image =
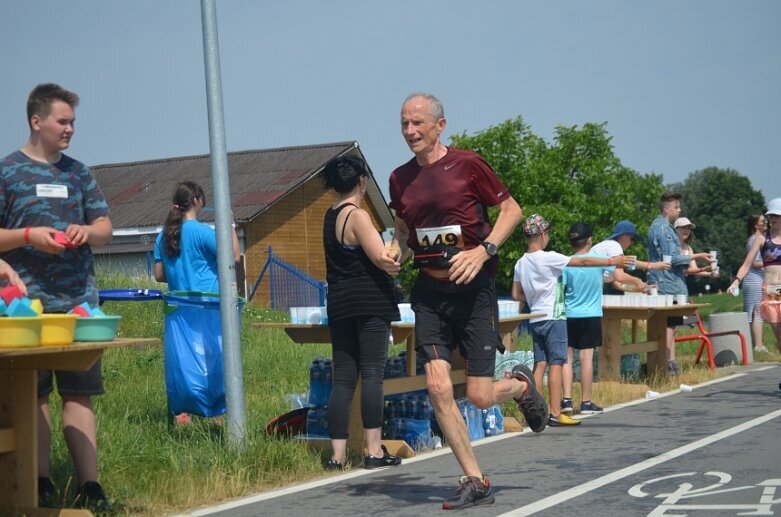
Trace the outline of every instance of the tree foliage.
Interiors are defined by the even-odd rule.
[[[550,249],[566,254],[572,254],[566,235],[571,224],[582,220],[593,228],[595,242],[608,236],[618,220],[628,219],[637,224],[642,236],[656,215],[658,198],[663,189],[661,175],[643,175],[625,166],[615,154],[605,124],[585,124],[581,127],[556,127],[553,142],[549,144],[530,130],[520,116],[470,136],[464,134],[452,136],[451,142],[455,147],[471,150],[481,155],[492,167],[523,209],[524,218],[537,212],[552,222]],[[500,250],[501,263],[497,278],[497,286],[500,293],[507,293],[511,284],[514,265],[527,248],[520,225]],[[642,245],[637,244],[628,252],[645,257]]]
[[[723,288],[728,285],[745,257],[746,227],[746,222],[749,215],[764,212],[765,200],[761,192],[753,188],[749,179],[734,170],[710,167],[692,173],[682,182],[671,185],[670,189],[683,194],[682,215],[688,217],[696,226],[691,244],[695,252],[717,250],[721,277],[717,280],[698,279],[697,283],[702,284],[706,281],[716,288]],[[700,286],[694,286],[698,291]]]

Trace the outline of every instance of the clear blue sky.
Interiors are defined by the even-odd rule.
[[[217,2],[227,145],[229,151],[357,140],[386,194],[389,171],[412,156],[399,134],[399,108],[407,93],[428,90],[442,99],[448,120],[447,133],[472,133],[521,115],[536,133],[549,140],[555,126],[607,121],[616,153],[624,164],[642,173],[662,173],[666,182],[682,181],[691,172],[710,166],[736,169],[769,199],[781,196],[781,2],[773,0],[559,1],[502,0],[482,2],[460,0],[328,1],[289,1],[223,0]],[[0,151],[3,155],[23,145],[28,137],[24,103],[31,87],[40,82],[57,82],[81,95],[76,132],[69,154],[91,165],[209,153],[200,7],[198,0],[5,0],[0,5],[0,70]]]

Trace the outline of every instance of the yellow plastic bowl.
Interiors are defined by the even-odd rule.
[[[69,314],[44,314],[39,317],[43,320],[41,335],[41,346],[62,346],[69,345],[73,342],[77,316]]]
[[[42,319],[37,317],[0,317],[0,348],[35,347],[39,346],[41,341]]]

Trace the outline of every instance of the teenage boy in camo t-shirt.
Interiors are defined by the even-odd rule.
[[[28,297],[41,299],[45,312],[66,312],[84,301],[95,307],[98,303],[93,256],[89,246],[102,246],[111,240],[112,230],[107,204],[87,166],[61,153],[68,148],[73,132],[78,96],[55,84],[42,84],[33,89],[28,98],[27,111],[30,136],[25,146],[5,157],[0,164],[0,227],[5,229],[0,238],[2,257],[16,269],[28,286]],[[54,376],[63,402],[62,420],[65,438],[72,455],[79,483],[77,504],[99,511],[108,510],[108,503],[97,478],[97,438],[95,416],[91,396],[103,393],[101,364],[99,359],[87,372],[38,370],[39,423],[38,480],[39,506],[49,506],[57,503],[56,490],[50,477],[51,418],[49,412],[49,395],[54,389]],[[55,231],[63,231],[68,247],[54,240]]]

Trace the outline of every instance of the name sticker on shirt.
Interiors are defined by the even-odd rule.
[[[429,246],[442,244],[451,246],[455,246],[463,248],[462,234],[460,225],[452,225],[448,226],[427,228],[416,228],[417,239],[420,246]]]
[[[36,193],[37,197],[58,198],[67,199],[68,195],[68,191],[67,186],[63,185],[49,184],[36,184]]]

